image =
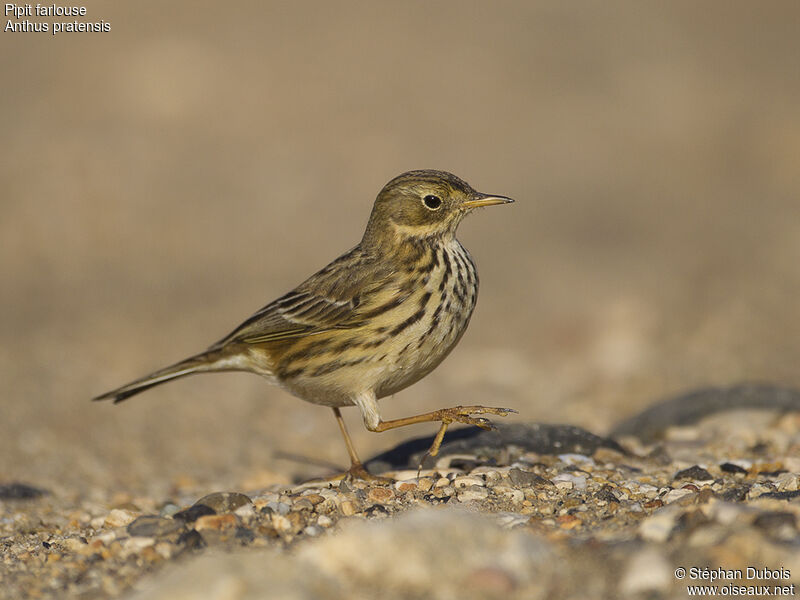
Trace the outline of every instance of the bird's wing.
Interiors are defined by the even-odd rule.
[[[272,302],[257,312],[214,346],[220,346],[232,342],[259,344],[307,336],[330,330],[355,327],[363,323],[361,315],[368,311],[374,302],[375,292],[386,288],[393,278],[392,272],[363,257],[359,257],[354,251],[344,255],[307,280],[292,291]]]

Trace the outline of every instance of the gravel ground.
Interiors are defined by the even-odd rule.
[[[681,426],[664,421],[659,431],[608,439],[573,426],[505,425],[488,434],[474,429],[455,430],[438,457],[417,468],[406,468],[419,456],[413,449],[431,440],[413,441],[370,461],[372,471],[394,464],[405,468],[380,472],[392,482],[316,481],[207,493],[189,486],[163,497],[101,496],[73,497],[16,483],[2,486],[0,541],[3,546],[0,597],[9,598],[253,599],[258,598],[478,598],[686,598],[688,585],[744,586],[761,597],[777,592],[795,596],[800,572],[800,403],[769,410],[770,398],[791,396],[793,392],[759,385],[740,406],[720,409],[718,400],[732,390],[707,390],[666,402],[673,415],[684,415],[680,405],[706,416],[693,420],[678,416]]]

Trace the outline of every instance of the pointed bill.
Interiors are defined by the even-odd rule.
[[[463,203],[469,209],[488,206],[512,203],[515,201],[509,197],[478,193],[471,199]]]

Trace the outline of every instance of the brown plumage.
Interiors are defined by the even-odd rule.
[[[345,438],[352,464],[350,475],[367,477],[341,421],[339,406],[358,405],[367,429],[377,432],[417,422],[440,421],[442,425],[430,453],[435,455],[449,422],[462,422],[489,428],[489,422],[475,414],[507,414],[510,410],[481,407],[457,407],[393,421],[381,421],[377,400],[413,384],[436,367],[459,341],[469,322],[477,298],[478,280],[476,268],[467,250],[455,239],[456,228],[465,215],[478,207],[513,202],[509,198],[479,193],[458,177],[442,171],[424,170],[407,172],[390,181],[377,196],[362,242],[289,292],[270,303],[206,351],[102,395],[94,400],[113,399],[115,403],[159,384],[194,373],[226,371],[247,371],[259,374],[305,400],[333,408]]]

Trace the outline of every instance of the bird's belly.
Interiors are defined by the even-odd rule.
[[[386,370],[374,390],[378,398],[388,396],[400,391],[423,378],[437,367],[457,344],[466,329],[473,307],[465,308],[454,312],[437,323],[425,322],[404,336],[398,336],[387,359],[391,367]]]
[[[304,347],[293,351],[298,358],[279,372],[279,380],[282,386],[293,394],[309,402],[329,406],[353,405],[352,397],[370,391],[378,398],[392,395],[419,380],[436,368],[458,342],[466,329],[477,299],[477,276],[465,250],[464,254],[439,261],[442,266],[432,271],[403,303],[373,317],[362,327],[351,330],[335,330],[304,342]]]
[[[328,406],[348,406],[353,404],[352,398],[359,393],[370,390],[379,398],[391,395],[415,383],[436,368],[457,343],[466,328],[470,314],[463,314],[431,327],[430,323],[423,322],[377,347],[374,352],[365,360],[340,358],[320,367],[281,381],[282,386],[294,395],[312,403]]]

